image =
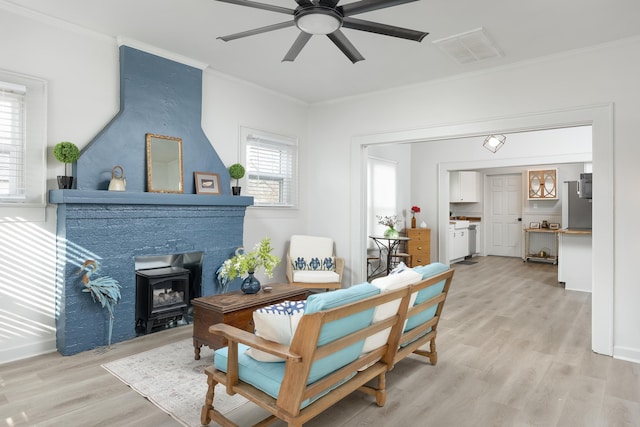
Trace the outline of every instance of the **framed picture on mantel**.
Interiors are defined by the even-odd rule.
[[[195,185],[196,189],[196,194],[201,194],[220,195],[220,182],[219,175],[215,173],[201,172],[194,172]]]

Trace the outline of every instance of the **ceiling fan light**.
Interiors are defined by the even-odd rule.
[[[485,148],[494,153],[496,153],[504,144],[506,140],[506,136],[501,134],[497,135],[490,135],[485,138],[483,145]]]
[[[304,11],[296,16],[296,26],[302,31],[309,34],[318,35],[323,35],[330,34],[339,29],[342,23],[339,15],[338,15],[332,10],[315,9],[305,13]]]

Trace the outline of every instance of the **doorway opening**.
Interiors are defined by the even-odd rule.
[[[614,223],[609,219],[613,217],[613,154],[611,148],[613,133],[612,104],[557,111],[466,123],[354,137],[352,147],[352,176],[353,188],[358,196],[354,195],[351,206],[355,223],[362,223],[366,209],[366,174],[363,170],[368,147],[380,144],[426,142],[431,143],[460,138],[485,136],[495,131],[504,134],[550,129],[560,129],[578,126],[592,126],[592,150],[588,153],[577,153],[566,150],[563,143],[546,141],[526,147],[520,157],[509,159],[523,166],[555,163],[588,162],[593,159],[593,172],[598,178],[593,185],[594,200],[593,207],[593,256],[599,263],[593,263],[592,322],[592,348],[595,352],[608,355],[613,355],[613,288],[614,284],[613,233]],[[438,237],[447,234],[449,193],[449,171],[474,169],[480,167],[506,167],[505,158],[487,158],[485,163],[479,166],[470,161],[443,163],[436,163],[437,174],[428,177],[441,190],[431,191],[430,197],[437,198],[435,218],[438,225]],[[362,224],[353,228],[352,235],[353,244],[351,258],[363,267],[359,277],[365,277],[365,262],[364,258],[366,241],[364,228]],[[443,254],[446,247],[442,239],[438,239],[438,253]],[[433,167],[426,165],[423,169],[432,174]],[[552,150],[542,150],[541,146],[549,146]]]

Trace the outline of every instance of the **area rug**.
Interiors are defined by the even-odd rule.
[[[194,350],[191,338],[177,342],[101,365],[105,369],[185,426],[189,427],[200,426],[200,414],[207,390],[207,380],[203,370],[212,364],[212,352],[202,351],[210,355],[194,361]],[[228,412],[248,401],[239,395],[228,396],[223,386],[217,385],[215,392],[215,408],[222,413]]]

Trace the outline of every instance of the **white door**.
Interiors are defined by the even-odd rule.
[[[521,174],[513,174],[511,175],[497,175],[487,176],[488,202],[485,208],[487,213],[487,220],[485,236],[488,255],[522,257],[522,193]]]

